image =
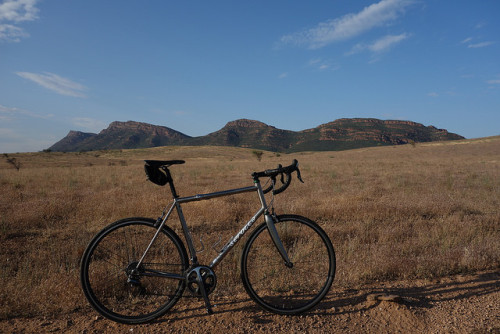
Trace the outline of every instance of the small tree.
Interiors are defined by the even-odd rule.
[[[8,163],[9,163],[15,168],[16,168],[18,172],[21,166],[21,163],[18,161],[17,161],[15,157],[9,157],[8,154],[4,154],[4,155],[6,158]]]
[[[255,150],[251,153],[253,153],[259,162],[260,160],[261,162],[262,156],[264,152]]]

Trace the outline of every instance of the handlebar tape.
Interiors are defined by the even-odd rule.
[[[280,174],[280,179],[282,186],[277,189],[273,189],[273,194],[275,195],[280,193],[287,189],[291,182],[291,173],[297,170],[297,176],[299,180],[303,183],[298,166],[298,162],[295,158],[290,166],[283,167],[279,164],[277,169],[271,169],[260,172],[254,172],[252,175],[254,179],[258,179],[260,177],[271,177],[271,185],[267,188],[263,190],[264,194],[272,190],[276,184],[276,177]]]

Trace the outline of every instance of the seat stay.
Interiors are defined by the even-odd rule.
[[[157,238],[159,234],[166,222],[166,221],[170,215],[175,205],[175,203],[173,203],[167,213],[162,217],[159,219],[163,218],[155,233],[153,237],[136,266],[136,269],[140,268],[141,265],[154,242]]]

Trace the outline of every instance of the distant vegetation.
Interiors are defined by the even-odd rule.
[[[282,130],[257,121],[242,119],[227,123],[222,129],[204,136],[196,137],[191,137],[175,130],[166,127],[130,121],[126,122],[114,122],[106,129],[97,134],[70,131],[67,136],[52,146],[49,150],[70,152],[109,149],[121,149],[140,148],[181,145],[218,146],[227,146],[251,148],[279,152],[320,151],[345,150],[356,148],[385,145],[396,145],[412,143],[464,139],[463,137],[449,132],[445,130],[408,121],[384,121],[376,119],[354,118],[356,119],[341,119],[321,125],[315,128],[296,132],[287,130]]]
[[[220,147],[165,147],[131,150],[98,151],[77,153],[43,152],[0,156],[0,278],[0,317],[66,314],[79,310],[91,310],[82,294],[79,282],[79,260],[87,244],[94,234],[113,221],[130,216],[157,217],[169,200],[167,189],[156,186],[146,180],[143,169],[143,159],[185,159],[187,164],[171,167],[179,194],[183,196],[251,185],[251,172],[288,164],[295,158],[300,163],[304,185],[294,179],[289,189],[275,198],[276,212],[301,214],[317,221],[331,237],[337,253],[338,269],[334,287],[356,288],[368,282],[405,278],[434,277],[500,268],[500,137],[483,139],[370,148],[336,152],[279,154],[263,150],[260,163],[251,149]],[[197,246],[201,250],[200,237],[207,250],[199,256],[202,264],[215,255],[212,246],[222,237],[222,245],[252,215],[257,201],[253,193],[186,204],[184,211]],[[219,281],[215,294],[225,295],[243,292],[238,270],[240,248],[239,244],[217,270]],[[180,233],[179,222],[172,220],[166,223]],[[18,171],[8,159],[14,159],[23,166]]]

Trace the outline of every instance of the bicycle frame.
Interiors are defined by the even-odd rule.
[[[192,265],[198,265],[197,253],[185,218],[182,209],[181,204],[227,196],[256,191],[260,199],[261,207],[235,236],[231,237],[215,258],[211,262],[208,266],[211,269],[218,265],[228,253],[238,242],[257,220],[260,216],[265,215],[265,220],[271,237],[286,265],[290,267],[293,265],[289,259],[285,249],[282,244],[274,225],[274,219],[268,211],[268,206],[259,180],[256,179],[253,186],[238,188],[216,192],[184,197],[177,197],[174,188],[172,192],[174,196],[173,202],[168,210],[165,209],[162,215],[158,220],[160,223],[156,232],[141,258],[137,264],[137,268],[139,268],[155,240],[171,214],[174,208],[176,208],[187,244],[190,255],[190,261]],[[154,276],[160,276],[182,280],[186,278],[181,275],[152,271]]]
[[[186,290],[194,296],[203,298],[208,315],[213,313],[209,296],[217,289],[217,276],[214,268],[219,266],[236,244],[243,239],[245,244],[241,249],[239,272],[243,286],[251,299],[264,309],[277,314],[288,315],[300,314],[312,308],[324,298],[331,286],[335,273],[335,251],[327,234],[318,224],[309,218],[294,214],[274,214],[274,196],[288,189],[294,172],[302,182],[297,159],[291,165],[252,173],[253,184],[243,187],[185,197],[177,195],[169,166],[183,164],[184,160],[147,160],[144,167],[148,180],[160,186],[169,185],[172,197],[157,220],[139,217],[121,219],[107,226],[94,236],[83,253],[80,268],[80,276],[83,292],[93,308],[104,316],[112,320],[129,324],[144,323],[163,315],[174,306]],[[197,258],[206,249],[200,237],[201,248],[194,242],[195,230],[186,220],[192,215],[183,213],[183,204],[239,194],[245,194],[255,192],[261,204],[252,201],[255,212],[247,221],[238,219],[239,227],[220,232],[219,239],[212,247],[214,251]],[[228,273],[224,270],[223,277],[237,272],[232,262]],[[180,226],[170,220],[176,210]],[[248,231],[251,236],[242,238]],[[221,227],[214,226],[215,233]],[[277,185],[278,176],[282,185]],[[258,226],[252,226],[259,220]]]

